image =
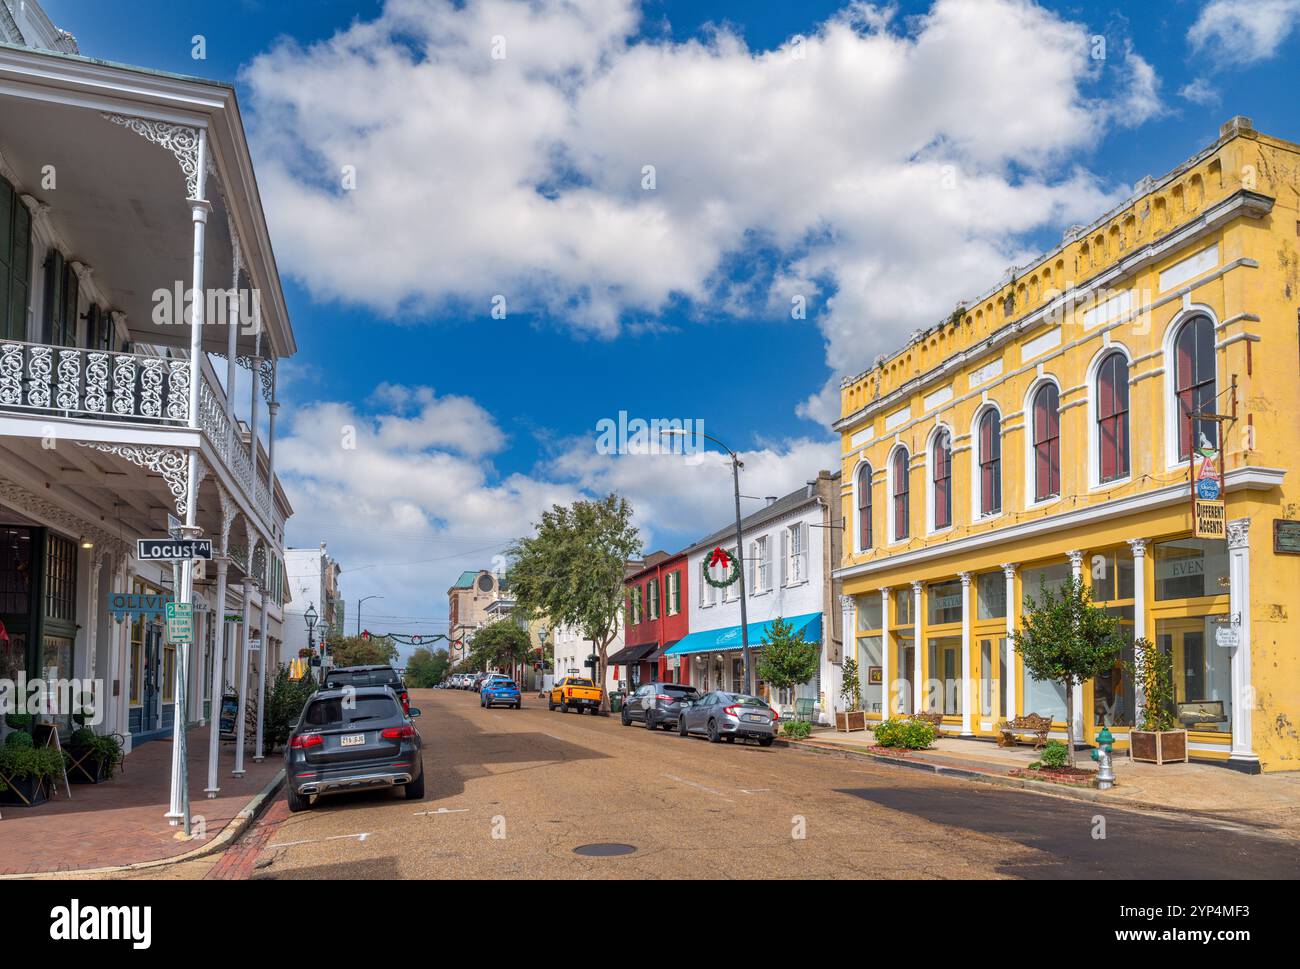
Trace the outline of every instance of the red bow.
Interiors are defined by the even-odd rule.
[[[709,568],[715,565],[721,564],[723,568],[730,568],[730,559],[727,553],[719,547],[714,548],[709,564]]]

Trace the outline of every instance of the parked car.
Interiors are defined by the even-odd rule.
[[[288,807],[295,813],[310,808],[312,797],[370,788],[401,786],[408,801],[424,797],[422,740],[412,721],[421,715],[419,709],[405,710],[392,690],[385,686],[361,686],[354,689],[320,689],[310,698],[291,734],[285,753]]]
[[[393,667],[386,665],[361,665],[349,667],[336,667],[327,671],[322,684],[322,689],[340,689],[345,687],[386,686],[392,689],[402,704],[404,711],[409,712],[410,707],[408,691],[399,673]]]
[[[624,726],[629,726],[635,721],[640,721],[652,730],[659,726],[669,730],[676,728],[683,701],[700,699],[701,695],[697,689],[689,685],[673,683],[652,683],[641,685],[624,699],[621,711],[621,721]]]
[[[756,739],[762,747],[770,747],[776,736],[779,716],[766,701],[758,697],[735,693],[716,691],[707,694],[693,701],[686,701],[677,721],[679,736],[703,733],[714,743],[724,739],[732,743],[737,737]]]
[[[512,680],[505,678],[490,678],[484,682],[480,695],[481,707],[490,708],[496,705],[510,706],[516,709],[521,709],[521,693],[518,687]]]
[[[558,707],[564,713],[576,708],[580,714],[583,709],[589,709],[593,714],[599,711],[604,691],[590,679],[581,677],[564,677],[553,686],[548,697],[548,709],[552,711]]]

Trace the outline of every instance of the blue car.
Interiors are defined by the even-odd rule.
[[[502,705],[520,709],[521,705],[521,694],[519,688],[513,681],[505,679],[487,680],[483,685],[480,695],[480,706],[486,708],[490,708],[495,705]]]

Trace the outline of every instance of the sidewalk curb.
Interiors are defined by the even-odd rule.
[[[54,880],[83,878],[87,876],[138,871],[194,860],[221,851],[243,834],[269,805],[285,778],[285,771],[282,767],[262,790],[255,794],[218,835],[200,846],[178,855],[119,866],[0,875],[0,881],[45,879]]]
[[[1057,784],[1014,777],[974,768],[957,767],[862,750],[828,746],[811,742],[779,738],[777,745],[848,759],[865,760],[1010,788],[1014,788],[1042,795],[1089,802],[1114,807],[1175,814],[1217,823],[1228,821],[1256,832],[1292,842],[1296,839],[1283,830],[1196,809],[1145,800],[1123,800],[1092,788],[1075,788]]]

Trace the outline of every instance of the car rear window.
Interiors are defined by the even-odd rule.
[[[568,685],[579,686],[592,686],[593,682],[589,679],[581,678],[572,678],[568,680]]]
[[[391,669],[385,669],[364,671],[345,671],[327,674],[325,682],[325,688],[336,688],[346,686],[397,686],[402,682],[396,672]]]
[[[698,691],[694,688],[687,685],[677,684],[660,684],[659,689],[664,693],[682,696],[694,696],[698,695]]]
[[[733,704],[748,707],[755,707],[768,708],[768,704],[760,698],[745,695],[731,694],[728,700]]]
[[[342,697],[313,700],[307,710],[304,722],[308,727],[327,727],[375,719],[383,719],[401,716],[395,700],[386,696],[355,697],[347,702]]]
[[[517,689],[516,685],[513,681],[507,680],[497,680],[492,683],[493,688]]]

